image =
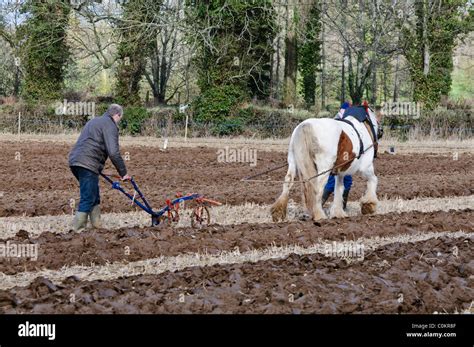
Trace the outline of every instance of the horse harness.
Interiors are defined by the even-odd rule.
[[[352,122],[346,119],[346,117],[352,116],[365,125],[372,139],[374,150],[374,158],[378,157],[377,156],[378,144],[378,137],[375,131],[374,126],[371,120],[367,110],[363,107],[359,107],[355,106],[347,109],[344,113],[342,118],[335,119],[338,121],[340,121],[350,125],[354,130],[359,140],[360,149],[358,154],[357,159],[359,159],[365,151],[362,139],[359,132]]]
[[[337,121],[341,121],[348,124],[353,128],[357,135],[359,139],[360,145],[360,150],[357,159],[359,159],[363,153],[367,150],[372,146],[374,147],[374,158],[376,158],[378,143],[378,139],[382,138],[383,132],[382,128],[379,127],[377,135],[376,133],[373,124],[365,108],[358,107],[358,109],[362,108],[365,113],[365,117],[362,119],[356,117],[352,114],[347,114],[347,109],[344,114],[342,119],[336,119]],[[362,140],[359,132],[355,127],[353,123],[346,119],[344,119],[349,116],[353,116],[360,122],[364,124],[368,131],[372,139],[373,144],[365,149],[364,149]],[[242,181],[248,182],[271,183],[287,183],[286,180],[281,181],[267,180],[255,180],[254,178],[264,175],[287,166],[288,165],[286,162],[283,164],[278,166],[242,179]],[[305,183],[315,178],[328,173],[337,174],[337,171],[334,171],[336,167],[346,165],[354,160],[354,158],[346,161],[325,171],[319,172],[315,175],[306,179],[298,181],[300,183]],[[356,107],[351,107],[349,110]]]

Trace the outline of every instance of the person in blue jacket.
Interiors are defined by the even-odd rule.
[[[322,206],[329,199],[330,195],[334,192],[335,186],[335,175],[330,175],[327,183],[324,189],[322,200]],[[344,177],[343,207],[344,210],[346,210],[348,198],[349,193],[352,186],[352,175],[348,175]],[[335,119],[342,119],[344,114],[345,110],[351,106],[348,102],[344,102],[341,106],[341,108],[338,113],[335,117]]]

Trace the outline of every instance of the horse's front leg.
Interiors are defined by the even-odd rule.
[[[377,185],[378,181],[377,177],[374,172],[374,168],[373,164],[366,170],[361,172],[362,176],[367,179],[367,189],[364,195],[360,200],[361,206],[361,210],[362,214],[371,214],[376,212],[376,208],[378,201],[376,193]]]
[[[340,175],[336,175],[335,179],[334,200],[331,206],[330,213],[330,217],[333,218],[342,218],[347,217],[347,216],[343,209],[343,201],[344,181],[343,183],[344,176]]]

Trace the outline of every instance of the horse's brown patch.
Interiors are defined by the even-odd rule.
[[[339,140],[338,145],[337,156],[333,172],[335,174],[347,170],[356,156],[353,152],[353,147],[352,142],[348,135],[342,130]]]

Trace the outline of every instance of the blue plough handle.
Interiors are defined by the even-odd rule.
[[[113,189],[119,190],[121,192],[126,196],[134,203],[143,210],[152,216],[152,225],[159,225],[159,218],[171,208],[167,205],[158,211],[154,211],[151,207],[146,199],[140,190],[133,178],[129,179],[134,189],[138,194],[142,201],[140,201],[135,198],[130,194],[121,186],[119,181],[114,181],[107,175],[100,173],[100,175],[110,183]],[[192,194],[181,197],[175,199],[171,201],[171,205],[203,197],[199,194]]]

